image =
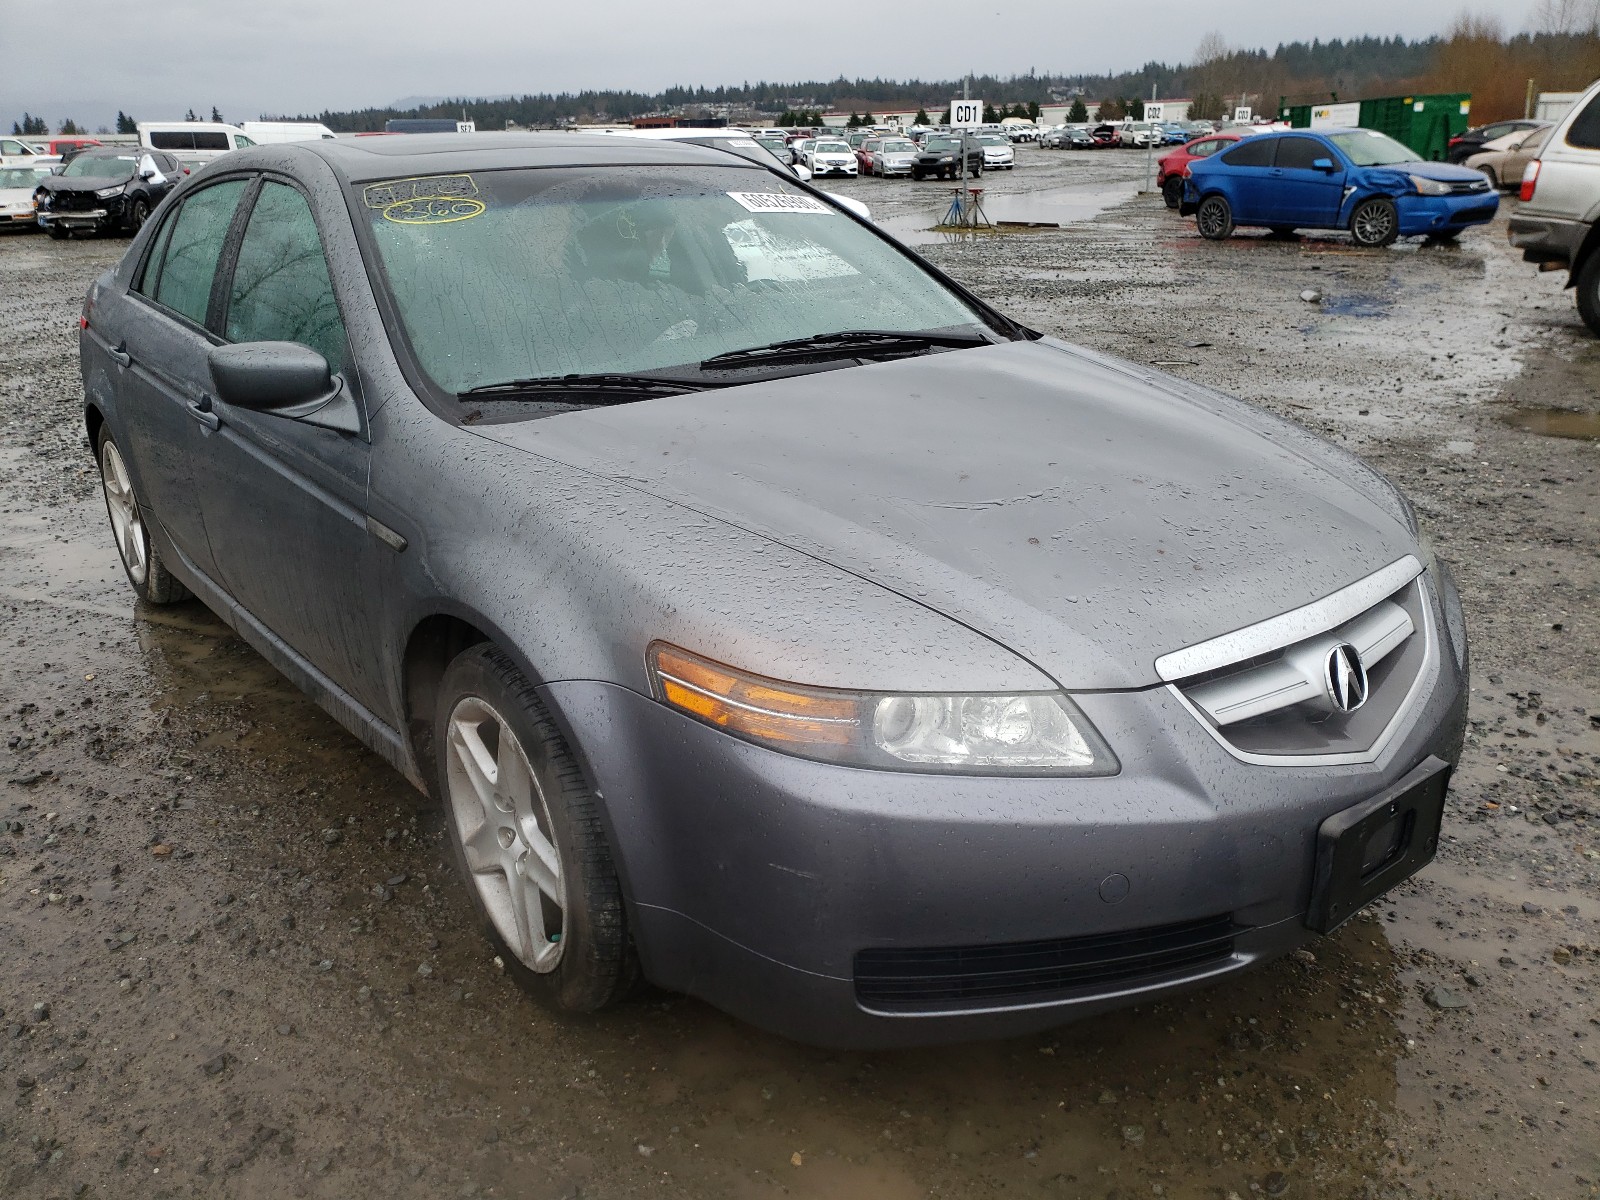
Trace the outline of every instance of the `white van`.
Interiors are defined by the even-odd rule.
[[[202,162],[219,157],[232,150],[256,145],[256,141],[237,127],[223,123],[175,121],[171,122],[137,122],[137,128],[140,146],[171,152],[186,162]]]
[[[246,136],[252,139],[257,144],[273,144],[335,139],[335,133],[324,124],[317,122],[289,121],[247,121],[241,123],[240,127]]]

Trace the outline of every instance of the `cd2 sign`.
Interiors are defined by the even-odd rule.
[[[978,100],[958,100],[951,101],[950,110],[950,126],[955,127],[971,127],[983,124],[983,102]]]

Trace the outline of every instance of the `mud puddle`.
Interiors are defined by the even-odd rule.
[[[1506,424],[1521,430],[1550,437],[1581,440],[1600,440],[1600,413],[1575,411],[1557,408],[1532,408],[1517,410],[1503,418]]]
[[[1031,228],[1054,228],[1087,221],[1136,195],[1141,187],[1138,183],[1076,185],[1035,192],[997,192],[991,187],[982,187],[981,205],[993,228],[1001,232],[1024,232]],[[966,233],[940,226],[956,186],[948,184],[941,192],[943,198],[938,207],[917,212],[889,214],[878,220],[878,224],[906,244],[919,245],[947,242],[992,232],[981,229]]]

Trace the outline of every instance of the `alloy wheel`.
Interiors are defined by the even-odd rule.
[[[144,585],[149,569],[146,537],[140,508],[124,462],[114,442],[107,440],[102,448],[101,461],[102,484],[108,513],[119,552],[130,577],[136,585]]]
[[[565,903],[564,874],[544,791],[516,734],[502,716],[482,698],[468,695],[459,701],[449,715],[446,754],[448,801],[475,889],[498,934],[528,969],[543,975],[555,970],[562,958]]]
[[[1361,206],[1354,215],[1352,223],[1356,240],[1366,245],[1382,245],[1392,238],[1396,215],[1390,204],[1368,203]]]

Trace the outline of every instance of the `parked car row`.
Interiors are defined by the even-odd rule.
[[[1129,122],[1071,123],[1048,127],[1039,134],[1039,145],[1053,149],[1142,148],[1184,144],[1200,136],[1214,132],[1217,126],[1208,121],[1161,122],[1127,121]]]

